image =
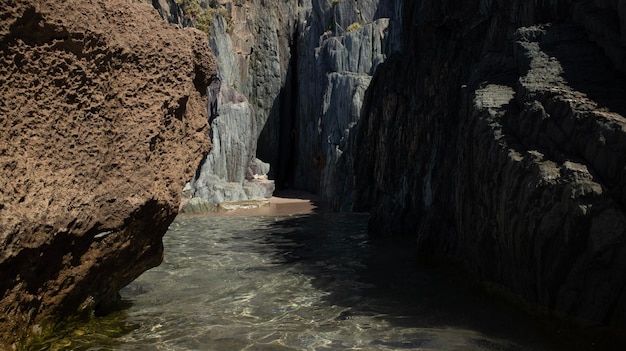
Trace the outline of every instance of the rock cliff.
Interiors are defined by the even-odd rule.
[[[353,143],[356,186],[355,208],[372,212],[371,231],[384,235],[417,235],[419,251],[425,255],[445,255],[461,260],[481,280],[501,285],[528,300],[568,316],[603,325],[626,328],[626,218],[624,212],[624,191],[626,175],[626,120],[623,99],[626,83],[623,78],[624,10],[616,1],[561,1],[539,2],[515,1],[414,1],[403,6],[405,51],[381,64],[367,93],[357,137]]]
[[[185,212],[200,212],[197,203],[202,203],[201,208],[206,208],[226,202],[244,202],[249,206],[249,200],[261,200],[271,197],[274,190],[274,182],[267,179],[269,164],[259,167],[263,162],[256,158],[257,142],[263,120],[259,121],[256,117],[255,109],[248,101],[246,97],[233,87],[242,85],[242,66],[245,67],[245,55],[241,55],[241,48],[236,50],[228,29],[228,22],[236,21],[239,11],[234,11],[229,20],[218,14],[214,17],[211,28],[210,47],[216,55],[220,80],[219,87],[215,87],[214,96],[209,97],[214,100],[215,107],[211,113],[212,142],[215,147],[207,157],[189,185],[188,197],[197,198],[180,209]],[[245,30],[234,32],[241,36],[245,35]]]
[[[0,310],[0,348],[9,349],[11,344],[40,333],[63,318],[105,310],[117,295],[117,291],[147,269],[160,264],[162,257],[162,236],[177,213],[181,190],[209,149],[206,90],[215,73],[215,62],[210,54],[205,35],[197,31],[176,29],[161,21],[150,6],[121,1],[17,1],[3,2],[0,8],[0,166]]]
[[[288,45],[283,38],[288,37],[287,24],[283,24],[283,20],[294,19],[297,6],[293,8],[287,4],[259,1],[246,2],[221,0],[213,3],[201,2],[210,14],[210,47],[216,55],[220,81],[214,94],[215,110],[210,118],[212,122],[212,142],[216,146],[186,188],[184,197],[194,200],[184,204],[181,210],[185,212],[202,212],[224,202],[243,202],[249,207],[250,201],[270,197],[274,189],[274,181],[266,178],[270,166],[257,158],[257,142],[262,129],[271,114],[276,114],[280,92],[285,80],[286,66],[281,55],[289,57]],[[192,22],[181,23],[176,14],[181,11],[178,6],[163,0],[151,2],[163,18],[176,25],[192,25]]]
[[[217,116],[211,120],[211,139],[213,148],[202,163],[195,176],[186,187],[182,198],[193,200],[182,205],[181,212],[201,213],[213,208],[220,204],[227,202],[241,202],[250,207],[251,201],[258,201],[258,205],[266,204],[267,198],[271,197],[274,190],[274,182],[266,178],[270,165],[256,159],[257,128],[254,110],[245,97],[226,84],[222,84],[219,90],[217,100]]]
[[[293,186],[318,193],[336,209],[349,210],[351,206],[351,152],[345,152],[351,138],[350,131],[358,121],[365,92],[376,69],[389,55],[399,50],[399,34],[401,26],[401,1],[394,0],[374,1],[341,1],[337,2],[311,1],[303,5],[298,40],[297,75],[298,73],[296,121],[294,128],[295,145]]]
[[[352,201],[351,152],[344,153],[349,144],[350,130],[359,118],[364,93],[376,68],[390,54],[399,51],[401,23],[401,0],[335,1],[318,0],[274,2],[254,1],[243,2],[222,0],[215,5],[227,10],[220,13],[215,11],[210,32],[211,47],[216,54],[223,87],[234,89],[246,98],[256,119],[245,118],[245,127],[239,123],[224,122],[232,117],[220,111],[213,130],[231,140],[250,141],[257,142],[246,147],[225,147],[221,149],[222,160],[241,170],[246,170],[255,156],[271,164],[270,177],[275,180],[279,188],[293,187],[319,193],[337,209],[350,210]],[[225,201],[243,200],[248,192],[243,189],[251,184],[242,177],[226,179],[215,172],[214,157],[210,157],[189,187],[189,194],[213,203],[221,199]],[[165,18],[170,18],[161,2],[155,4]]]
[[[270,175],[280,188],[293,187],[318,192],[337,209],[350,210],[353,189],[351,153],[343,154],[349,144],[350,130],[358,120],[365,91],[376,68],[391,53],[399,51],[401,0],[340,1],[332,2],[318,0],[275,2],[252,1],[242,2],[222,0],[210,5],[225,11],[212,10],[210,45],[217,58],[222,85],[226,90],[233,89],[249,102],[247,110],[256,119],[231,117],[231,104],[218,107],[220,117],[214,120],[214,136],[241,141],[241,145],[214,150],[187,189],[186,196],[198,198],[188,206],[201,201],[203,207],[225,201],[239,201],[264,195],[262,189],[271,189],[271,182],[264,181],[261,187],[243,177],[225,177],[215,162],[228,164],[232,175],[246,173],[256,156],[271,163]],[[166,1],[152,2],[166,20],[176,22],[177,9]],[[237,123],[224,121],[235,118]],[[244,110],[238,109],[237,115],[241,115]]]

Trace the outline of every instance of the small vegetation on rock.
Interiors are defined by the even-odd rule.
[[[191,22],[193,26],[203,31],[209,35],[211,26],[216,15],[220,15],[227,19],[230,23],[230,16],[227,8],[220,4],[215,0],[211,0],[207,1],[203,0],[176,0],[176,3],[180,6],[185,18]]]
[[[354,22],[348,26],[346,30],[349,32],[352,32],[357,30],[361,28],[363,28],[362,27],[361,23],[357,22]]]

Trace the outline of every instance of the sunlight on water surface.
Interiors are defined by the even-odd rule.
[[[412,241],[370,241],[366,231],[368,217],[362,215],[314,214],[289,217],[201,217],[179,218],[173,223],[164,239],[166,255],[162,265],[147,272],[120,292],[126,308],[109,316],[100,318],[47,342],[41,349],[72,350],[471,350],[558,350],[547,342],[530,320],[513,312],[504,306],[487,300],[475,289],[455,279],[443,277],[416,263]]]

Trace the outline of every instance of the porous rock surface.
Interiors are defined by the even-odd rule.
[[[469,1],[465,2],[419,1],[405,3],[403,17],[405,51],[381,65],[368,91],[353,148],[356,185],[355,209],[371,211],[370,230],[381,235],[416,235],[421,255],[445,255],[462,261],[480,280],[503,286],[529,301],[561,314],[595,324],[626,328],[626,222],[624,206],[626,182],[626,111],[623,100],[626,84],[623,75],[624,11],[616,1]]]
[[[4,349],[40,331],[59,319],[103,308],[116,297],[118,290],[147,269],[159,264],[162,259],[162,236],[177,213],[181,191],[210,147],[206,107],[206,89],[215,72],[215,63],[208,49],[206,35],[195,30],[176,29],[167,25],[150,6],[122,1],[18,1],[3,1],[0,11],[0,204],[0,348]]]

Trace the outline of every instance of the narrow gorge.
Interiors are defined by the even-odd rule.
[[[280,186],[316,192],[337,211],[370,212],[370,233],[383,236],[416,236],[418,251],[425,256],[446,256],[462,262],[479,279],[522,296],[528,302],[594,323],[624,327],[626,320],[625,223],[622,188],[626,167],[623,108],[625,41],[624,5],[609,1],[564,1],[536,2],[471,1],[462,3],[419,1],[380,1],[300,1],[296,21],[291,12],[296,7],[288,2],[270,5],[221,1],[234,16],[230,34],[213,26],[214,37],[233,36],[250,47],[237,59],[225,59],[220,67],[253,83],[235,83],[253,103],[261,131],[257,147],[258,154],[272,165],[270,176]],[[247,30],[237,29],[243,18],[245,12]]]
[[[313,193],[334,213],[368,213],[367,231],[371,240],[399,239],[409,243],[419,260],[442,259],[456,263],[485,289],[519,302],[529,310],[621,337],[626,327],[626,2],[615,0],[470,0],[466,1],[396,0],[246,0],[179,1],[175,0],[53,1],[3,0],[0,9],[0,139],[0,238],[2,242],[0,258],[0,348],[10,348],[68,317],[105,313],[118,298],[118,291],[163,259],[162,237],[178,213],[195,215],[232,208],[266,206],[273,193],[291,189]]]

